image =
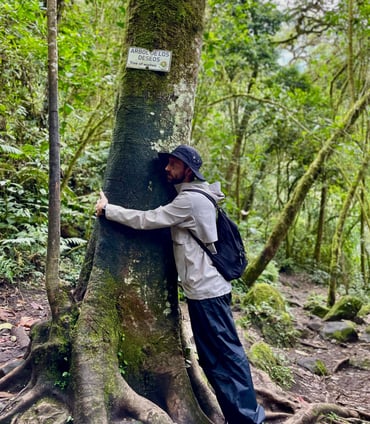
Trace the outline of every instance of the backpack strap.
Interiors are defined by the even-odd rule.
[[[197,242],[201,247],[208,255],[212,260],[212,258],[213,254],[203,242],[197,237],[193,234],[193,232],[188,229],[188,231],[190,234]],[[181,191],[186,191],[197,192],[202,194],[208,198],[212,203],[215,207],[217,210],[219,206],[218,205],[214,198],[204,191],[199,189],[187,189]]]
[[[208,198],[213,204],[217,209],[218,207],[216,200],[206,192],[202,190],[198,189],[186,189],[181,191],[186,192],[197,192],[202,194]]]

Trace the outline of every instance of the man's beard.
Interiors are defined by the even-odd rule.
[[[180,184],[183,182],[184,182],[185,176],[184,174],[182,177],[183,178],[173,178],[169,180],[169,182],[171,185],[175,185]]]

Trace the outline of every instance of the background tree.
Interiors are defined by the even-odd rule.
[[[57,319],[58,310],[59,276],[60,244],[60,155],[59,130],[58,99],[58,58],[57,35],[57,1],[49,1],[47,10],[48,24],[48,90],[49,128],[49,197],[48,220],[48,242],[46,266],[46,285],[49,302],[54,319]]]

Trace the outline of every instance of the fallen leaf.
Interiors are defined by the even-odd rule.
[[[0,320],[4,321],[8,320],[7,319],[10,315],[15,316],[15,313],[11,310],[7,308],[0,308]]]
[[[42,310],[44,309],[43,306],[37,303],[33,302],[32,301],[30,305],[35,309]]]
[[[12,324],[7,322],[8,323],[4,323],[0,324],[0,330],[6,329],[11,330],[13,326]]]
[[[37,321],[39,321],[39,319],[36,319],[31,317],[23,316],[25,317],[21,317],[20,322],[19,320],[18,326],[22,326],[28,328],[29,328]]]

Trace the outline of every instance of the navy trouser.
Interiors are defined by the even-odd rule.
[[[200,364],[204,371],[207,378],[214,389],[219,403],[228,424],[259,424],[265,419],[264,409],[257,402],[250,371],[249,363],[237,333],[230,306],[231,293],[223,296],[204,300],[195,300],[187,299],[190,319]]]

